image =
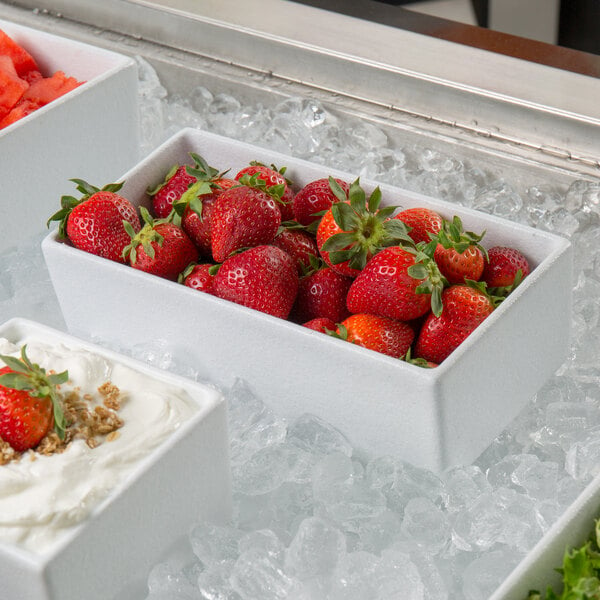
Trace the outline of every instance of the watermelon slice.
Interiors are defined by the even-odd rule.
[[[11,59],[7,57],[0,55],[0,121],[6,116],[22,97],[25,91],[29,88],[29,84],[25,81],[19,78],[17,74]]]
[[[0,28],[0,56],[8,56],[12,61],[19,77],[24,77],[31,71],[40,71],[33,57],[24,49],[19,45],[2,30]]]
[[[9,37],[4,31],[0,30],[0,130],[76,88],[83,83],[72,77],[67,77],[63,71],[56,71],[51,77],[43,77],[33,57]]]
[[[27,101],[20,100],[4,118],[0,119],[0,130],[28,115],[39,108],[37,104]]]
[[[38,79],[32,83],[23,95],[23,100],[28,100],[37,104],[41,107],[56,99],[82,84],[73,77],[68,77],[61,71],[57,71],[50,77]]]

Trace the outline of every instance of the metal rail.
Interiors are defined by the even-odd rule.
[[[551,160],[578,164],[595,172],[600,171],[600,57],[421,15],[368,0],[364,6],[378,5],[377,19],[366,20],[358,13],[343,14],[300,3],[283,0],[245,0],[242,12],[238,0],[102,0],[11,0],[0,5],[29,10],[28,19],[45,11],[100,32],[106,30],[188,53],[191,68],[196,57],[232,66],[349,99],[491,141],[533,151]]]

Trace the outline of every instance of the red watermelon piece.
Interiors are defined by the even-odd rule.
[[[28,83],[20,79],[17,74],[11,59],[0,55],[0,121],[4,118],[18,102],[29,87]]]
[[[68,77],[61,71],[57,71],[50,77],[38,79],[32,83],[23,95],[23,100],[28,100],[39,105],[40,107],[45,105],[81,85],[81,83],[72,77]]]
[[[4,118],[0,120],[0,130],[15,122],[33,112],[39,108],[37,104],[21,100],[8,113]]]
[[[2,30],[0,28],[0,56],[8,56],[12,61],[19,77],[24,77],[31,71],[40,71],[33,57],[23,48],[19,45]]]

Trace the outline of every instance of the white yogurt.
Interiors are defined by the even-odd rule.
[[[81,349],[71,349],[61,344],[51,345],[34,338],[21,340],[27,344],[27,354],[31,361],[57,372],[68,370],[69,382],[60,387],[66,391],[77,386],[82,394],[93,394],[94,403],[101,404],[103,399],[96,389],[108,380],[121,391],[121,407],[118,413],[124,424],[115,440],[105,442],[91,450],[83,439],[72,442],[64,453],[47,456],[36,455],[38,460],[31,461],[28,455],[0,467],[0,541],[16,544],[33,552],[43,553],[49,550],[62,534],[86,518],[97,505],[136,468],[140,460],[145,457],[183,423],[200,409],[184,389],[175,389],[170,385]],[[21,348],[0,337],[0,354],[19,356]]]

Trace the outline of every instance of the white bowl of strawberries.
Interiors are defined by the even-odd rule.
[[[119,192],[143,218],[123,226],[123,218],[115,217],[114,226],[121,240],[121,253],[110,261],[82,247],[68,232],[69,222],[85,203],[71,197],[54,218],[64,224],[43,241],[44,254],[68,326],[73,332],[110,338],[122,343],[140,343],[148,334],[168,340],[174,349],[194,358],[200,371],[221,385],[229,385],[235,377],[245,378],[266,401],[291,418],[310,411],[337,425],[356,444],[377,453],[391,453],[435,470],[473,460],[517,413],[566,356],[570,300],[570,244],[562,238],[396,188],[359,180],[351,175],[190,128],[179,133],[124,176]],[[167,274],[161,263],[174,259],[165,223],[187,242],[176,266]]]

